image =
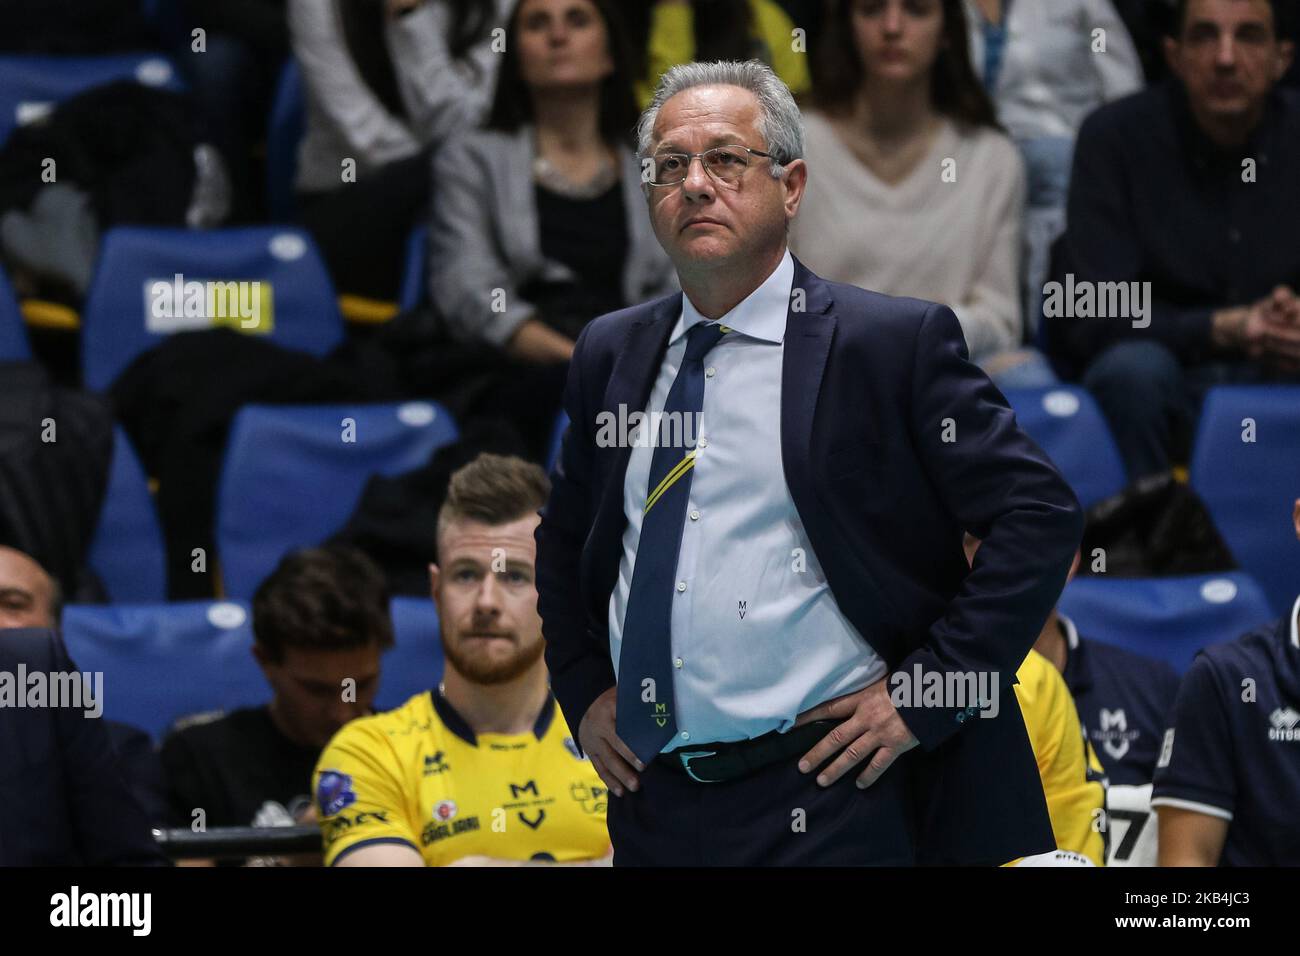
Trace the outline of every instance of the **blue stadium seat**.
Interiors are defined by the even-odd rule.
[[[1212,389],[1206,397],[1195,440],[1190,470],[1190,484],[1202,498],[1237,561],[1260,582],[1277,616],[1289,611],[1300,589],[1300,551],[1291,520],[1295,501],[1300,497],[1300,386],[1226,386]],[[1254,441],[1244,441],[1249,427],[1245,420],[1253,421]]]
[[[281,346],[324,356],[343,339],[343,326],[327,271],[309,234],[291,227],[258,227],[204,231],[164,228],[118,227],[106,233],[84,310],[82,336],[83,385],[91,391],[104,391],[132,360],[173,332],[223,326],[266,336]],[[249,311],[256,302],[260,313],[252,327],[244,329],[236,297],[244,299]],[[261,285],[219,286],[204,283],[248,283],[256,280]],[[176,275],[182,275],[181,295],[175,295]]]
[[[367,479],[373,474],[394,475],[425,465],[434,450],[457,439],[458,431],[448,411],[432,402],[413,402],[389,405],[317,406],[247,406],[238,413],[230,431],[218,493],[217,538],[225,594],[249,599],[260,582],[291,549],[320,544],[343,525],[353,511]],[[345,434],[345,419],[356,424]]]
[[[1055,385],[1047,387],[1006,390],[1005,395],[1021,427],[1048,455],[1069,483],[1085,508],[1122,490],[1127,482],[1123,464],[1103,415],[1090,394],[1079,386]]]
[[[27,361],[32,357],[21,312],[14,292],[4,271],[0,268],[0,362],[11,361]]]
[[[396,597],[391,602],[390,608],[396,645],[383,656],[380,689],[375,701],[376,709],[386,710],[399,706],[414,695],[435,688],[442,679],[444,660],[440,639],[440,626],[435,606],[430,598]]]
[[[124,430],[118,425],[114,430],[114,445],[108,486],[89,554],[90,566],[100,578],[114,603],[152,603],[166,601],[166,557],[160,522],[149,490],[145,473]]]
[[[184,90],[183,82],[173,62],[165,56],[150,52],[81,57],[18,55],[0,57],[0,145],[4,142],[14,128],[44,117],[59,103],[93,88],[122,80],[134,80],[145,85],[176,91]]]
[[[561,451],[563,438],[570,421],[565,411],[561,410],[556,418],[546,465],[548,473],[554,469]]]
[[[295,60],[290,56],[281,68],[269,118],[266,146],[267,195],[270,215],[273,221],[292,221],[295,217],[295,184],[298,161],[298,147],[305,130],[305,97],[300,70]]]
[[[1094,576],[1076,578],[1064,590],[1059,609],[1075,621],[1080,634],[1169,662],[1180,674],[1187,669],[1196,651],[1206,646],[1233,639],[1274,617],[1263,592],[1250,575],[1240,571],[1220,574],[1148,579],[1125,579]]]
[[[104,717],[146,729],[157,741],[176,718],[200,711],[250,706],[267,701],[270,691],[250,652],[252,641],[251,618],[247,605],[235,602],[185,602],[154,605],[70,606],[63,611],[62,633],[74,661],[83,672],[103,672]]]
[[[399,298],[399,306],[402,311],[407,311],[417,307],[427,299],[427,285],[425,281],[427,247],[429,230],[427,225],[419,225],[412,229],[407,241]]]

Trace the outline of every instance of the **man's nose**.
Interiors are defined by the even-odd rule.
[[[489,573],[484,575],[478,591],[475,603],[475,613],[480,616],[494,616],[499,613],[500,603],[500,587],[494,573]]]
[[[888,35],[897,35],[902,31],[903,21],[903,14],[900,3],[890,0],[884,12],[882,22],[882,29]]]
[[[687,200],[694,202],[712,198],[714,186],[712,175],[707,172],[702,156],[691,157],[683,187]]]
[[[1231,33],[1224,33],[1220,38],[1216,50],[1215,65],[1222,69],[1230,69],[1236,65],[1236,58],[1235,39]]]

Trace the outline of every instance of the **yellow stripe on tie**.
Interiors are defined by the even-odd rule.
[[[668,472],[648,497],[643,512],[644,516],[651,508],[671,486],[674,482],[689,470],[693,466],[696,452],[692,450],[684,458]]]

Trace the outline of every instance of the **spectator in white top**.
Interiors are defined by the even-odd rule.
[[[831,0],[818,56],[813,58],[813,109],[805,111],[805,156],[818,174],[809,178],[800,215],[791,227],[792,251],[822,276],[889,294],[929,299],[951,306],[960,321],[971,357],[1004,387],[1048,383],[1054,378],[1041,355],[1022,348],[1024,326],[1019,292],[1021,223],[1026,182],[1019,153],[997,125],[992,104],[970,68],[963,0]]]
[[[511,5],[505,0],[489,4],[476,0],[289,0],[288,9],[292,47],[302,72],[307,102],[306,130],[299,151],[296,187],[299,217],[316,238],[339,290],[383,301],[397,298],[406,238],[428,205],[428,156],[450,131],[481,122],[493,87],[492,29],[505,21],[497,12]]]
[[[1099,106],[1139,90],[1144,82],[1139,54],[1111,0],[966,0],[972,63],[995,104],[998,118],[1022,151],[1028,176],[1028,206],[1025,219],[1026,297],[1030,326],[1036,328],[1041,312],[1041,301],[1051,243],[1063,232],[1074,139],[1084,118]]]

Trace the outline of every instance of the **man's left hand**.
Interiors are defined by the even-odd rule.
[[[873,757],[857,778],[859,789],[869,787],[886,771],[899,756],[916,746],[918,742],[891,702],[883,678],[860,691],[828,701],[800,715],[796,721],[796,726],[816,720],[839,719],[843,721],[799,761],[799,770],[806,773],[836,754],[840,755],[816,777],[819,785],[829,786],[869,756]]]

